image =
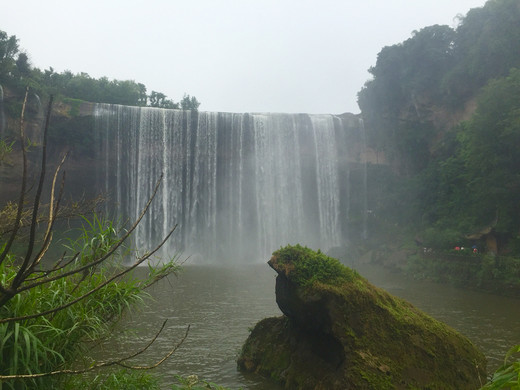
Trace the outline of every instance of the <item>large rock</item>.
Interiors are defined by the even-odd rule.
[[[297,245],[276,251],[268,263],[278,274],[276,281],[276,302],[285,316],[262,320],[256,325],[243,347],[238,363],[240,369],[275,379],[289,389],[478,389],[481,379],[485,382],[485,357],[469,340],[446,325],[428,316],[411,305],[370,284],[354,271],[342,265],[339,261]]]

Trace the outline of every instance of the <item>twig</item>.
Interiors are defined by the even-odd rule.
[[[113,366],[119,366],[130,369],[137,370],[148,370],[156,368],[169,358],[185,341],[188,335],[191,325],[188,326],[183,337],[170,351],[154,364],[146,366],[135,366],[124,363],[128,359],[138,356],[145,352],[153,342],[155,342],[167,322],[165,321],[160,329],[149,343],[141,350],[129,356],[116,360],[105,362],[95,364],[87,368],[78,370],[58,370],[44,373],[30,374],[0,375],[0,380],[25,379],[31,379],[59,375],[77,375],[93,371],[101,368]]]
[[[126,274],[141,264],[152,256],[156,252],[160,249],[173,233],[175,229],[174,227],[158,246],[151,252],[145,255],[139,259],[131,266],[118,273],[113,276],[81,296],[67,303],[46,311],[18,317],[4,318],[0,319],[0,324],[31,319],[48,315],[60,311],[77,303],[109,284],[116,279]],[[48,281],[38,282],[24,287],[18,290],[17,294],[21,292],[35,287],[35,286],[43,284]],[[64,277],[60,275],[60,277],[51,279],[55,280]]]

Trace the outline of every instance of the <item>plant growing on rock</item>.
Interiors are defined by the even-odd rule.
[[[274,252],[272,255],[278,258],[280,263],[295,266],[291,272],[293,281],[303,286],[310,286],[316,282],[336,285],[354,280],[359,275],[354,271],[342,265],[340,261],[334,258],[325,255],[320,250],[314,251],[298,244],[294,246],[289,245]]]
[[[284,316],[264,319],[255,326],[245,343],[238,359],[239,369],[272,378],[287,388],[370,389],[420,388],[437,389],[455,388],[460,389],[476,389],[480,384],[480,378],[485,376],[486,358],[469,340],[446,325],[435,320],[406,302],[372,285],[365,279],[336,260],[297,245],[283,248],[275,252],[267,264],[277,272],[275,291],[277,303]]]

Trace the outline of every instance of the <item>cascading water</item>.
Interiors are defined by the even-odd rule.
[[[352,121],[331,115],[281,114],[243,114],[171,110],[98,104],[95,111],[96,131],[99,142],[99,155],[104,161],[104,170],[99,173],[98,180],[114,201],[117,217],[121,220],[135,220],[148,199],[158,178],[164,173],[163,181],[148,213],[136,231],[134,244],[139,248],[149,248],[158,243],[176,223],[179,227],[164,249],[167,254],[182,252],[187,255],[198,255],[204,259],[251,261],[263,260],[281,246],[296,243],[325,250],[346,243],[349,201],[346,137]]]
[[[4,113],[4,95],[2,86],[0,84],[0,139],[4,139],[6,135],[7,130],[6,129],[6,121]]]
[[[368,180],[368,172],[366,159],[363,159],[362,170],[363,168],[363,173],[362,190],[364,193],[362,197],[363,201],[362,209],[363,217],[362,237],[364,240],[368,239],[368,212],[369,214],[368,205],[368,196],[367,192]],[[366,150],[366,132],[363,119],[360,117],[359,121],[361,133],[361,139],[363,150]]]

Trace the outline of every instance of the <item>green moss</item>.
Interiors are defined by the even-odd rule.
[[[351,282],[360,277],[356,272],[344,266],[339,260],[327,256],[319,250],[317,252],[298,244],[294,246],[287,246],[276,251],[272,255],[277,258],[279,263],[288,265],[293,264],[294,268],[289,275],[292,281],[302,286],[311,286],[317,282],[337,286],[347,282]]]
[[[478,375],[485,376],[485,358],[468,340],[446,325],[430,317],[402,299],[395,297],[372,285],[365,279],[336,260],[318,252],[297,245],[282,248],[274,253],[268,264],[282,277],[289,280],[290,293],[283,290],[277,291],[287,298],[284,304],[291,316],[261,321],[252,332],[243,350],[241,368],[278,380],[287,388],[311,388],[309,384],[319,384],[320,388],[393,389],[398,383],[401,388],[412,389],[427,388],[433,390],[449,388],[472,389],[477,387]],[[329,347],[326,354],[317,345],[323,345],[323,340],[329,340],[332,347],[339,346],[335,355]]]
[[[64,103],[70,106],[70,108],[68,114],[72,117],[78,116],[80,112],[80,107],[83,102],[83,100],[70,98],[63,98],[63,103]]]

